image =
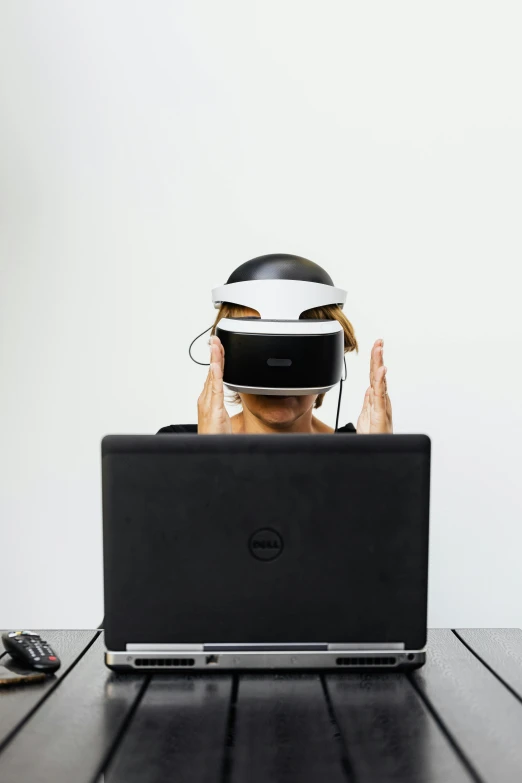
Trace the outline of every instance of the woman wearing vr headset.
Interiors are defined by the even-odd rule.
[[[351,424],[337,428],[343,381],[342,370],[346,368],[344,354],[359,349],[352,325],[342,310],[347,292],[335,287],[328,273],[312,261],[294,255],[276,254],[256,258],[243,264],[231,274],[226,284],[213,290],[214,306],[220,309],[211,330],[209,371],[198,401],[198,425],[173,425],[161,429],[159,433],[192,431],[202,434],[264,433],[392,433],[392,407],[387,391],[382,339],[376,340],[371,351],[369,381],[356,428]],[[316,417],[313,411],[321,406],[326,392],[338,383],[340,388],[336,427],[330,427]],[[225,386],[233,393],[232,401],[241,403],[242,411],[230,417],[225,406]]]

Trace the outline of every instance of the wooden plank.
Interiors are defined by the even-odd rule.
[[[428,652],[426,665],[412,674],[412,681],[434,711],[479,778],[496,783],[512,783],[522,779],[522,704],[467,648],[450,630],[441,629],[428,632]]]
[[[224,675],[186,675],[178,672],[167,675],[154,675],[122,741],[104,774],[104,783],[163,783],[171,780],[186,783],[219,783],[221,779],[232,687],[232,677]]]
[[[350,780],[343,767],[343,749],[335,726],[330,717],[320,677],[315,674],[295,674],[242,675],[239,684],[235,721],[232,734],[230,780],[234,783],[259,783],[268,781],[304,783],[322,781],[338,783]]]
[[[350,766],[357,783],[438,783],[469,783],[474,779],[405,674],[360,674],[351,672],[326,675],[325,680],[335,719],[345,742]]]
[[[455,632],[462,641],[472,648],[473,652],[503,680],[506,685],[510,688],[522,699],[522,630],[518,628],[495,628],[491,629],[457,629]]]
[[[92,783],[103,767],[145,685],[148,680],[145,674],[117,675],[105,667],[103,637],[99,636],[50,696],[42,704],[0,754],[0,780],[4,783],[17,783],[28,781],[32,783]],[[63,650],[61,642],[56,649]]]
[[[47,678],[45,682],[26,685],[8,686],[0,688],[0,749],[7,743],[12,735],[28,716],[34,711],[69,672],[90,642],[95,638],[97,632],[90,630],[81,630],[59,631],[43,630],[38,632],[54,647],[62,663],[61,667],[54,675]],[[0,640],[0,646],[3,654],[4,650]]]

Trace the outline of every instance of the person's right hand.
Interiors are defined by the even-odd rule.
[[[210,336],[210,363],[208,375],[203,389],[198,399],[198,434],[232,434],[231,420],[225,407],[223,383],[224,361],[224,349],[218,336]]]

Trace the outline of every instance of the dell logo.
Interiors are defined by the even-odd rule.
[[[268,540],[266,539],[261,540],[253,540],[253,549],[280,549],[280,545],[277,539]]]
[[[283,540],[281,536],[276,530],[269,528],[264,528],[258,530],[251,535],[249,541],[249,548],[252,555],[257,559],[266,561],[273,560],[279,556],[283,549]]]

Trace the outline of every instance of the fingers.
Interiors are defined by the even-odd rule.
[[[204,386],[197,400],[198,410],[208,410],[210,394],[209,390],[211,382],[211,373],[210,368],[205,381]]]
[[[357,421],[356,432],[360,434],[368,434],[370,430],[371,407],[370,400],[371,386],[369,386],[365,393],[362,409]]]
[[[386,377],[387,369],[384,365],[378,368],[375,376],[374,383],[372,389],[376,399],[385,400],[387,393]]]
[[[374,344],[371,351],[370,366],[370,385],[374,388],[375,382],[376,374],[379,368],[383,366],[383,339],[377,339]]]
[[[203,390],[201,395],[204,402],[208,402],[211,394],[211,389],[213,376],[212,367],[213,357],[213,353],[212,336],[209,340],[209,367]]]
[[[224,348],[219,338],[215,334],[209,338],[209,343],[211,347],[211,356],[212,357],[215,357],[216,361],[219,361],[223,371],[224,369]],[[213,346],[217,346],[217,352],[212,352]]]
[[[386,406],[387,428],[387,432],[392,433],[393,431],[393,420],[391,400],[388,394],[386,397]]]
[[[392,420],[392,404],[391,399],[388,393],[386,393],[386,401],[387,415],[390,421]]]
[[[219,350],[215,347],[216,343],[213,341],[217,339],[220,346],[221,344],[218,338],[211,337],[209,340],[209,368],[203,388],[197,403],[201,405],[207,410],[210,408],[212,395],[213,395],[214,377],[215,368],[212,366],[217,362],[221,361]]]
[[[363,403],[363,411],[368,411],[370,407],[370,396],[372,389],[371,385],[366,390]]]
[[[383,353],[383,339],[375,340],[371,355],[370,372],[370,432],[375,433],[389,433],[393,432],[391,402],[388,394],[387,385],[387,368],[384,364]]]
[[[210,358],[209,369],[206,381],[198,402],[198,434],[230,434],[232,430],[232,424],[225,406],[223,377],[224,365],[224,349],[218,337],[212,336],[209,341]]]
[[[224,350],[220,340],[214,335],[211,339],[211,350],[210,367],[209,369],[211,378],[210,387],[210,392],[211,396],[217,396],[223,399],[224,393],[223,383],[224,363]]]
[[[221,374],[223,377],[224,373],[224,349],[223,345],[220,340],[216,335],[214,338],[214,343],[218,345],[220,352],[220,358]]]

